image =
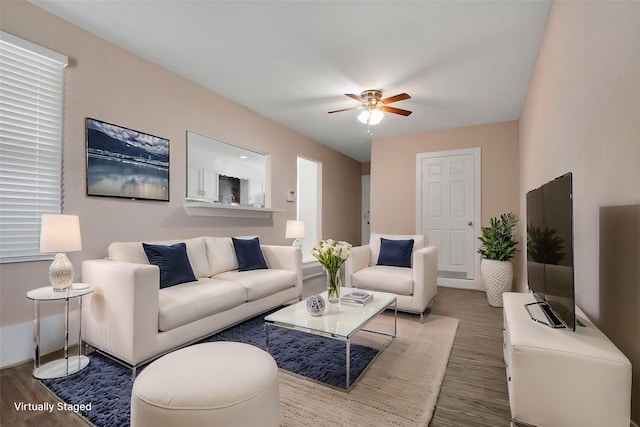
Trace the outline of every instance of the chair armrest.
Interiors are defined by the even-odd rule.
[[[363,269],[369,266],[371,253],[369,245],[364,245],[362,246],[352,247],[349,257],[345,260],[345,287],[353,287],[352,280],[352,275],[358,271]]]
[[[414,284],[414,304],[417,304],[416,308],[424,310],[429,303],[435,298],[437,291],[437,269],[438,265],[437,252],[437,247],[433,246],[429,246],[415,251],[412,258],[412,265]]]
[[[83,312],[83,340],[95,347],[111,354],[130,364],[134,365],[149,358],[155,354],[157,345],[159,303],[159,268],[153,265],[103,260],[85,260],[82,264],[82,281],[94,285],[95,291],[85,297]]]
[[[261,248],[266,261],[269,268],[287,270],[296,273],[297,277],[296,289],[297,289],[299,295],[302,295],[302,285],[303,287],[302,271],[301,250],[299,247],[289,246],[267,245],[261,245]]]

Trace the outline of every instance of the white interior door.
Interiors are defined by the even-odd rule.
[[[448,279],[473,280],[476,276],[476,239],[480,214],[479,203],[480,194],[479,189],[479,149],[419,154],[417,160],[418,175],[417,214],[417,229],[427,237],[429,244],[438,247],[438,277]]]

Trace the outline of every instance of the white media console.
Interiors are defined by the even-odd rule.
[[[511,415],[513,420],[540,427],[563,427],[572,426],[589,427],[629,427],[630,421],[632,371],[630,362],[604,334],[590,322],[581,310],[576,307],[576,317],[584,326],[576,325],[576,332],[565,329],[554,329],[532,319],[524,305],[536,301],[531,293],[504,293],[504,351]],[[539,307],[535,306],[531,308],[531,314],[544,322],[545,318]]]

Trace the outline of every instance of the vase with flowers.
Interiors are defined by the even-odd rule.
[[[313,249],[311,253],[318,260],[325,270],[327,281],[328,301],[331,303],[339,303],[339,289],[341,285],[340,272],[340,268],[349,255],[352,245],[344,241],[336,241],[332,239],[327,239],[319,242]]]

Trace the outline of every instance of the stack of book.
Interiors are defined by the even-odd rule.
[[[370,294],[363,291],[354,291],[341,296],[340,301],[344,304],[358,306],[363,306],[370,302],[373,298],[373,295]]]

